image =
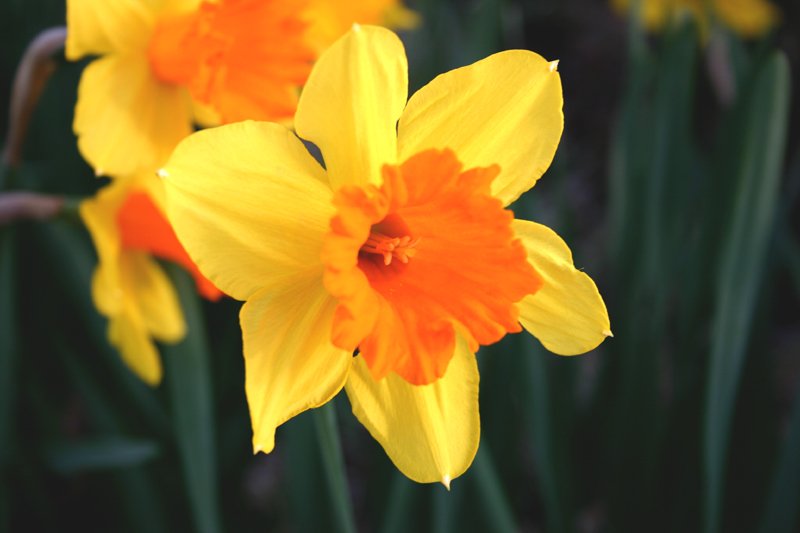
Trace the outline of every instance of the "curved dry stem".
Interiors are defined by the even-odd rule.
[[[56,52],[64,47],[66,36],[66,27],[55,27],[43,31],[31,42],[23,55],[15,75],[10,101],[9,122],[9,128],[3,152],[3,162],[10,167],[15,167],[20,164],[22,155],[22,148],[32,114],[48,80],[56,68],[56,61],[52,58]]]
[[[0,227],[21,220],[43,220],[52,218],[60,213],[65,203],[65,199],[61,197],[28,192],[10,192],[0,194]]]

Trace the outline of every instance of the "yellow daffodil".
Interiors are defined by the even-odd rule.
[[[309,23],[308,38],[310,44],[320,52],[349,30],[353,23],[379,25],[400,30],[415,28],[419,23],[419,17],[417,13],[410,10],[397,0],[365,0],[346,2],[339,0],[310,0],[306,13],[305,18]]]
[[[709,25],[709,12],[723,24],[743,37],[752,38],[762,35],[776,25],[780,17],[780,12],[776,6],[767,0],[712,0],[708,2],[704,0],[640,0],[642,17],[645,27],[652,31],[660,31],[669,21],[672,17],[684,12],[689,12],[697,20],[703,35],[707,33]],[[627,12],[633,0],[612,0],[612,4],[620,12]]]
[[[403,45],[392,32],[378,27],[355,27],[320,57],[301,95],[295,120],[296,134],[320,148],[326,167],[321,167],[293,132],[275,123],[244,122],[198,132],[182,142],[160,173],[166,186],[168,214],[178,235],[202,272],[226,293],[246,302],[241,311],[248,396],[256,451],[272,451],[276,426],[306,409],[324,404],[345,387],[354,412],[405,475],[419,482],[448,482],[466,471],[477,449],[479,436],[477,348],[525,328],[556,354],[578,354],[594,348],[610,333],[606,309],[592,279],[574,267],[568,247],[550,228],[518,219],[505,207],[533,185],[551,163],[563,128],[561,84],[556,65],[529,51],[507,51],[438,77],[407,101],[407,67]]]
[[[99,262],[92,279],[92,296],[98,310],[109,319],[108,336],[110,343],[118,348],[126,364],[147,383],[155,384],[160,381],[162,372],[160,361],[153,339],[168,343],[178,342],[185,334],[185,324],[177,295],[171,283],[155,257],[173,261],[181,265],[194,275],[200,293],[211,299],[217,299],[222,294],[200,274],[178,241],[163,213],[163,187],[153,175],[140,178],[117,180],[105,187],[94,197],[83,202],[80,207],[80,214],[90,232],[98,253]]]
[[[87,66],[80,83],[74,126],[81,152],[98,174],[117,176],[152,171],[163,164],[179,140],[191,133],[193,120],[203,124],[235,121],[244,119],[289,120],[295,112],[298,88],[305,82],[318,50],[346,31],[341,26],[348,17],[346,28],[360,16],[369,21],[399,13],[408,24],[412,17],[394,0],[373,0],[356,9],[349,4],[315,0],[68,0],[66,55],[73,60],[88,55],[102,56]]]

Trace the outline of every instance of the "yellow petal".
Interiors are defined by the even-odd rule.
[[[241,309],[240,318],[243,335],[245,362],[246,390],[253,428],[253,445],[255,451],[270,452],[273,448],[276,427],[304,410],[322,405],[331,399],[343,387],[352,359],[351,353],[335,347],[330,342],[331,323],[336,302],[323,288],[321,277],[307,279],[301,282],[263,290],[252,297]]]
[[[450,481],[464,473],[472,462],[479,444],[480,426],[478,403],[479,376],[475,357],[463,339],[459,339],[452,359],[443,378],[429,385],[413,386],[393,373],[379,381],[375,381],[361,356],[355,358],[346,386],[346,390],[355,415],[381,445],[397,467],[412,480],[423,483],[440,482],[448,486]]]
[[[177,292],[163,269],[153,257],[148,254],[140,252],[128,251],[123,253],[122,265],[126,287],[126,296],[138,309],[146,329],[154,338],[162,342],[174,343],[179,341],[185,336],[186,327]]]
[[[159,82],[153,76],[146,58],[130,55],[111,56],[97,60],[88,65],[81,78],[73,128],[78,138],[78,145],[82,154],[99,175],[127,176],[142,172],[153,172],[165,162],[177,143],[191,132],[191,106],[184,89]]]
[[[150,3],[139,0],[67,0],[67,22],[66,57],[71,60],[76,60],[85,55],[100,55],[115,52],[126,52],[137,51],[144,53],[154,25],[154,8]]]
[[[168,216],[181,242],[202,273],[224,292],[244,301],[261,288],[323,271],[320,256],[323,239],[334,211],[331,201],[332,195],[323,170],[293,133],[284,127],[269,123],[243,122],[197,132],[179,144],[165,168],[160,171],[166,191]]]
[[[396,123],[407,99],[407,64],[403,45],[394,33],[383,28],[367,26],[355,26],[352,30],[334,44],[322,55],[313,69],[301,95],[295,119],[295,128],[300,137],[316,144],[321,149],[333,190],[345,184],[382,183],[380,168],[387,163],[396,163]]]
[[[116,218],[118,211],[131,189],[146,185],[152,180],[141,178],[116,179],[100,190],[96,196],[81,203],[80,214],[90,233],[98,254],[98,264],[92,279],[92,296],[96,307],[109,321],[108,332],[109,340],[120,352],[123,359],[129,367],[147,383],[156,384],[161,378],[161,365],[152,338],[167,342],[178,342],[185,334],[185,324],[177,293],[160,265],[147,253],[125,250],[122,246]]]
[[[574,267],[571,253],[568,247],[558,235],[546,226],[523,220],[515,220],[513,224],[514,231],[527,249],[528,259],[543,279],[543,286],[535,294],[525,297],[518,305],[520,312],[520,323],[550,351],[560,355],[577,355],[591,350],[600,344],[606,337],[611,335],[609,319],[605,305],[591,277]]]
[[[109,319],[108,335],[110,343],[119,350],[122,358],[129,368],[143,380],[150,385],[155,385],[160,382],[162,375],[162,367],[157,349],[135,309],[127,309],[124,313],[114,316]]]
[[[549,62],[535,53],[521,50],[512,50],[492,55],[471,65],[442,74],[412,96],[399,122],[398,133],[399,158],[403,161],[422,150],[452,148],[466,168],[484,167],[499,164],[501,172],[492,184],[492,194],[507,205],[533,186],[552,161],[563,130],[562,95],[560,78],[554,62]]]
[[[122,283],[120,278],[119,259],[121,248],[120,236],[116,222],[116,215],[126,196],[130,184],[125,180],[118,180],[104,187],[93,197],[80,203],[79,213],[91,236],[98,258],[98,265],[92,277],[92,296],[95,305],[102,314],[110,316],[121,312],[122,299],[120,297]]]

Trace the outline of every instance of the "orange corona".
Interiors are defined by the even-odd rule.
[[[224,123],[247,119],[277,119],[291,117],[296,106],[297,88],[303,84],[309,74],[314,54],[305,43],[305,31],[308,24],[299,17],[308,3],[303,0],[224,0],[220,2],[203,2],[195,11],[166,18],[157,23],[148,46],[148,57],[154,73],[163,82],[185,86],[194,99],[215,109]]]
[[[511,229],[513,214],[490,194],[490,185],[500,170],[497,166],[464,170],[452,151],[426,150],[397,166],[384,166],[382,187],[342,187],[333,200],[338,209],[323,249],[326,288],[340,300],[333,323],[333,343],[350,351],[358,348],[377,380],[393,371],[414,385],[431,383],[443,375],[452,356],[457,332],[465,336],[474,348],[496,342],[506,334],[521,331],[515,303],[538,289],[542,281],[527,260],[524,248]]]

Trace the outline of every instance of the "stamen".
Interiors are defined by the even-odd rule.
[[[394,258],[405,264],[416,254],[416,246],[419,242],[419,238],[413,239],[408,235],[401,237],[389,237],[378,232],[372,231],[367,240],[362,246],[360,251],[379,255],[383,255],[384,265],[389,266]]]

